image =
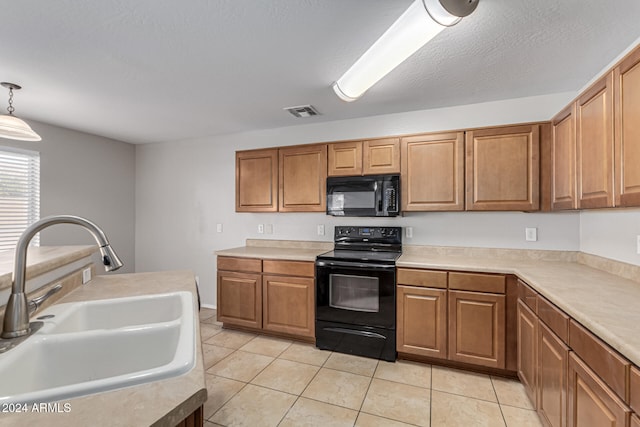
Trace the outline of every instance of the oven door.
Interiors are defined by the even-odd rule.
[[[316,320],[320,321],[391,329],[395,329],[396,317],[395,288],[395,266],[380,264],[353,262],[317,260],[316,265]]]

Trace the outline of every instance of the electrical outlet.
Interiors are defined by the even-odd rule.
[[[217,224],[216,225],[216,232],[218,233],[222,233],[223,229],[223,224],[219,223]]]
[[[260,234],[263,234],[264,232],[264,224],[258,224],[257,232]]]
[[[325,226],[321,224],[317,226],[317,235],[322,236],[326,235],[325,234]]]
[[[85,284],[91,281],[91,269],[90,267],[85,269],[82,272],[82,284]]]
[[[640,254],[640,235],[637,235],[637,254]]]
[[[413,236],[413,227],[406,227],[405,230],[405,237],[408,238],[412,238]]]
[[[526,241],[537,241],[537,228],[525,228],[525,237]]]
[[[266,224],[265,227],[265,233],[268,234],[273,234],[273,224]]]

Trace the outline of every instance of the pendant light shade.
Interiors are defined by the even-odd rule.
[[[391,26],[332,86],[336,94],[344,101],[351,102],[361,97],[367,90],[447,27],[457,24],[461,18],[470,14],[477,6],[479,0],[415,0],[409,7]]]
[[[13,115],[14,108],[13,105],[13,89],[18,90],[22,87],[13,83],[3,82],[0,85],[9,89],[9,106],[7,109],[10,114],[0,115],[0,137],[9,139],[27,141],[41,141],[41,137],[25,122],[19,118]]]

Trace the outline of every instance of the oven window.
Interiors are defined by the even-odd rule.
[[[379,279],[376,277],[372,277],[356,275],[330,274],[329,299],[329,305],[334,308],[366,312],[379,312]]]

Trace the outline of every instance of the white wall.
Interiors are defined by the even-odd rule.
[[[28,120],[33,129],[43,138],[41,142],[29,142],[0,139],[0,145],[26,149],[40,152],[41,217],[59,214],[70,214],[82,216],[94,222],[104,230],[110,242],[125,265],[119,272],[135,272],[135,243],[134,239],[135,201],[135,149],[133,145],[110,139]],[[55,225],[41,232],[41,245],[95,244],[95,241],[88,232],[76,226],[66,225]]]
[[[549,119],[574,97],[573,93],[560,94],[382,116],[307,125],[214,137],[191,141],[136,145],[136,271],[176,269],[191,269],[199,276],[203,303],[215,306],[215,250],[241,246],[247,238],[260,238],[331,241],[335,224],[392,225],[414,227],[414,238],[404,242],[416,244],[569,250],[579,250],[579,213],[550,214],[509,212],[498,213],[414,213],[396,219],[336,219],[320,213],[297,213],[263,214],[235,213],[235,150],[317,142],[496,125]],[[525,242],[524,227],[539,227],[539,242]],[[274,225],[274,234],[257,234],[259,223]],[[321,237],[316,234],[317,224],[326,224],[326,235]],[[223,233],[216,233],[216,223],[223,223]]]
[[[640,257],[637,239],[640,234],[640,209],[618,209],[614,210],[585,210],[580,213],[580,251],[636,265],[640,265]]]

